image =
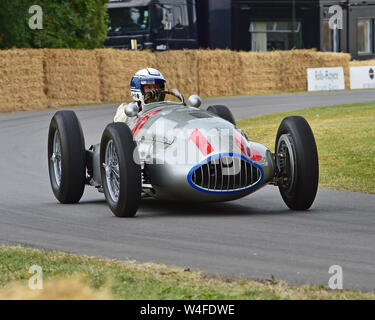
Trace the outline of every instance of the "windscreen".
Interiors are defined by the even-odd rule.
[[[132,8],[112,8],[108,9],[110,22],[109,25],[109,35],[118,34],[124,34],[128,32],[142,31],[148,29],[149,25],[149,7],[134,7]]]

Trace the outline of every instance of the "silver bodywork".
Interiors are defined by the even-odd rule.
[[[192,107],[187,106],[183,103],[166,101],[146,105],[142,113],[127,120],[127,125],[132,129],[134,138],[137,143],[143,182],[142,189],[145,194],[161,199],[203,202],[234,200],[245,196],[274,181],[275,175],[275,163],[273,155],[264,145],[248,140],[233,124],[209,112]],[[93,165],[93,176],[89,184],[100,188],[101,184],[99,154],[101,145],[96,145],[91,148]]]

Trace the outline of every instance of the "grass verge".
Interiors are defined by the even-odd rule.
[[[224,279],[181,268],[148,263],[142,264],[131,261],[119,261],[82,256],[52,251],[47,251],[18,247],[0,246],[0,299],[375,299],[375,293],[365,293],[349,290],[333,291],[320,286],[303,285],[299,286],[289,285],[283,282],[269,281],[261,282],[243,279]],[[38,265],[42,267],[43,273],[43,290],[31,290],[28,286],[28,281],[32,275],[28,271],[32,265]]]
[[[255,117],[238,121],[238,126],[247,133],[249,139],[261,142],[274,151],[275,138],[278,127],[284,117],[292,115],[300,115],[307,119],[314,133],[318,148],[320,168],[320,177],[319,186],[336,189],[369,193],[375,193],[375,103],[361,103],[363,104],[341,105],[332,107],[312,108]]]

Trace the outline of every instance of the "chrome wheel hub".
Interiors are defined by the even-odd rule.
[[[276,149],[276,165],[278,170],[279,176],[279,185],[283,186],[285,189],[289,190],[292,188],[295,177],[295,158],[290,136],[288,134],[280,135]]]
[[[54,134],[52,150],[52,155],[50,160],[52,161],[53,167],[54,176],[57,186],[59,187],[61,183],[62,164],[61,151],[61,143],[59,133],[57,129]]]
[[[109,193],[113,202],[118,202],[119,195],[120,191],[120,172],[119,168],[118,157],[113,140],[111,140],[106,144],[105,157],[105,162],[102,164],[105,170],[106,182]]]

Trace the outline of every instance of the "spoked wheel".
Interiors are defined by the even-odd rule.
[[[278,181],[278,186],[283,199],[287,206],[293,210],[306,210],[310,208],[316,196],[318,185],[319,173],[318,154],[315,139],[312,131],[308,123],[303,117],[294,116],[285,118],[281,123],[277,133],[275,150]]]
[[[61,184],[62,160],[61,157],[61,142],[60,135],[58,130],[55,130],[54,136],[53,139],[53,143],[52,147],[53,151],[52,155],[50,159],[51,160],[53,165],[53,169],[52,171],[54,175],[55,182],[58,188]]]
[[[118,202],[119,195],[120,189],[120,175],[118,159],[117,152],[115,148],[113,140],[111,140],[106,144],[105,157],[105,161],[103,164],[105,170],[106,182],[108,189],[109,194],[113,202]]]
[[[102,179],[103,189],[108,205],[114,214],[119,217],[131,217],[136,214],[141,198],[141,170],[138,157],[137,145],[133,138],[132,132],[126,124],[119,122],[108,124],[102,135],[100,150],[101,175]]]
[[[84,191],[86,176],[86,163],[85,144],[81,126],[77,117],[73,111],[57,111],[53,117],[50,124],[48,138],[48,163],[51,186],[55,196],[61,203],[77,203],[81,198]]]

